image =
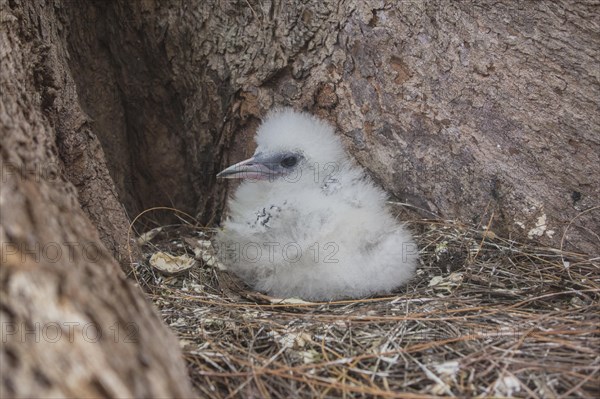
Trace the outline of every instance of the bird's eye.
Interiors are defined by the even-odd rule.
[[[281,160],[281,165],[284,167],[288,168],[292,167],[296,165],[298,161],[297,157],[293,156],[287,156]]]

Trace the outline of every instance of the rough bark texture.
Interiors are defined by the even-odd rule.
[[[492,2],[356,1],[284,3],[277,1],[203,2],[122,2],[82,6],[72,18],[72,64],[87,112],[93,117],[92,126],[103,144],[118,191],[131,214],[152,205],[170,204],[187,211],[195,210],[205,223],[219,218],[224,199],[223,184],[215,184],[214,172],[252,152],[252,136],[261,117],[273,106],[290,105],[316,113],[336,124],[350,151],[394,197],[424,209],[423,215],[459,219],[491,226],[495,232],[521,240],[533,239],[557,248],[570,220],[574,220],[566,235],[566,248],[596,253],[599,247],[600,211],[581,212],[598,205],[600,164],[599,60],[598,3],[591,1]]]
[[[246,47],[235,55],[223,54],[222,59],[240,89],[240,108],[253,116],[260,116],[273,104],[290,104],[313,111],[331,120],[345,136],[350,150],[385,188],[400,199],[445,217],[486,224],[494,211],[493,230],[518,239],[538,239],[543,243],[557,247],[568,223],[582,211],[598,205],[600,165],[599,61],[598,6],[591,2],[392,2],[374,1],[367,4],[350,2],[342,6],[298,7],[295,14],[287,8],[274,7],[246,12],[247,20],[234,25],[240,30],[231,36],[246,39]],[[580,250],[599,253],[600,210],[576,218],[566,238]],[[224,33],[221,40],[231,40]]]
[[[152,1],[2,1],[1,61],[2,105],[0,112],[2,178],[1,207],[2,270],[2,325],[28,326],[44,335],[43,326],[56,320],[80,322],[73,342],[33,343],[6,329],[7,344],[2,346],[2,391],[27,396],[48,394],[126,396],[187,395],[189,391],[174,340],[116,267],[111,254],[126,266],[128,217],[150,206],[169,205],[197,214],[207,225],[220,219],[228,186],[215,180],[217,170],[253,152],[252,137],[260,119],[272,106],[289,105],[313,112],[335,124],[352,154],[391,195],[422,209],[423,214],[487,224],[497,233],[559,247],[564,232],[568,248],[597,254],[600,242],[599,189],[600,148],[598,3],[594,1],[348,1]],[[82,326],[95,321],[108,336],[110,325],[139,322],[135,344],[107,338],[92,344],[82,338]],[[91,262],[83,243],[99,248]],[[42,249],[61,249],[60,262]],[[96,245],[101,239],[110,252]]]
[[[67,61],[64,11],[59,3],[52,5],[42,1],[0,1],[2,29],[0,33],[0,78],[2,97],[0,108],[0,169],[1,173],[0,210],[0,235],[2,263],[0,271],[0,323],[2,334],[0,397],[190,397],[191,390],[177,341],[143,297],[142,292],[128,281],[111,254],[125,254],[124,239],[127,232],[127,219],[107,170],[101,145],[90,128],[89,119],[81,109]],[[101,237],[110,250],[104,248]]]
[[[219,143],[233,94],[225,78],[218,77],[207,68],[208,59],[196,59],[191,45],[199,40],[188,30],[172,34],[186,12],[187,2],[160,5],[151,1],[137,2],[122,1],[118,2],[93,2],[70,8],[70,60],[84,108],[92,118],[91,127],[102,143],[112,175],[121,199],[132,216],[153,206],[173,206],[190,213],[197,212],[205,223],[213,220],[223,201],[223,189],[214,188],[216,174],[223,148]]]

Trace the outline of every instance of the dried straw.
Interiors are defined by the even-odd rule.
[[[179,338],[193,383],[199,395],[215,398],[249,397],[274,398],[380,397],[501,396],[543,398],[600,397],[600,269],[598,258],[501,238],[488,229],[450,221],[415,219],[409,225],[415,234],[422,253],[418,276],[409,284],[390,297],[320,303],[282,303],[250,290],[234,277],[202,260],[184,276],[163,277],[148,265],[147,259],[156,251],[195,256],[191,242],[210,239],[213,231],[199,227],[187,217],[178,224],[163,227],[159,234],[143,248],[147,260],[136,265],[136,278]],[[146,222],[137,228],[138,235],[152,227]]]

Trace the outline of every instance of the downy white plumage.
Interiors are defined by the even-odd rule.
[[[255,289],[277,297],[297,297],[307,300],[330,300],[346,298],[357,298],[388,293],[409,280],[413,275],[417,262],[417,248],[409,233],[398,223],[385,207],[386,195],[368,177],[345,152],[341,142],[330,125],[308,114],[286,108],[272,111],[259,128],[256,137],[257,148],[253,157],[232,166],[217,175],[222,178],[245,178],[229,202],[229,216],[215,240],[221,260],[227,267]]]

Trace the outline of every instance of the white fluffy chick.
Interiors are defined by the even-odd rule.
[[[229,201],[230,214],[216,238],[217,251],[222,262],[232,271],[255,289],[276,297],[297,297],[307,300],[331,300],[347,298],[359,298],[388,293],[408,281],[415,271],[418,255],[417,247],[407,230],[385,208],[386,195],[368,177],[345,152],[341,142],[330,125],[308,114],[285,108],[272,111],[260,126],[256,136],[257,149],[253,157],[223,170],[216,177],[245,179]]]

